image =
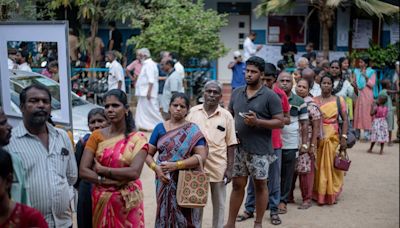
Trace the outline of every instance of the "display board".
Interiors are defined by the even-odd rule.
[[[353,28],[354,30],[352,40],[352,48],[355,49],[364,49],[369,48],[369,40],[372,39],[373,25],[372,20],[364,19],[355,19],[353,22]]]
[[[290,35],[293,42],[297,44],[305,44],[305,36],[306,26],[302,30],[305,20],[305,16],[268,16],[268,43],[273,44],[280,44],[284,43],[284,38],[286,34]]]

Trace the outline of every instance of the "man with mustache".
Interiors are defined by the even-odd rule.
[[[26,181],[28,186],[29,198],[33,207],[39,210],[43,215],[49,227],[72,227],[72,215],[73,185],[77,178],[77,167],[72,145],[66,132],[60,129],[57,129],[48,123],[51,111],[51,95],[48,89],[42,85],[33,84],[23,89],[20,94],[20,109],[24,120],[14,129],[9,145],[5,148],[12,154],[17,154],[21,159],[23,168],[26,172]]]
[[[30,66],[27,61],[28,61],[29,55],[29,53],[27,51],[21,50],[17,52],[16,57],[17,69],[20,70],[31,72],[32,72],[32,70]]]

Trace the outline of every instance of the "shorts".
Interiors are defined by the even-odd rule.
[[[248,176],[252,176],[255,180],[266,180],[268,177],[268,173],[270,161],[269,163],[268,159],[268,155],[263,155],[251,154],[243,150],[240,146],[235,152],[232,177]]]

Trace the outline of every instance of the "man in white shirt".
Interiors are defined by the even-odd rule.
[[[26,51],[18,51],[16,55],[16,62],[18,65],[17,64],[17,69],[20,70],[31,72],[33,71],[27,62],[29,55],[30,54]]]
[[[108,90],[115,89],[119,89],[125,92],[125,88],[124,71],[122,65],[116,60],[116,56],[114,52],[115,51],[108,51],[106,54],[106,61],[110,62],[111,63],[109,68],[108,81]]]
[[[262,47],[262,45],[259,45],[257,46],[253,43],[256,37],[256,33],[253,31],[251,31],[245,40],[243,45],[244,51],[244,56],[243,54],[244,60],[244,62],[251,57],[256,55],[256,54]]]
[[[135,122],[138,129],[150,131],[154,128],[156,124],[157,124],[163,120],[161,115],[159,111],[158,96],[158,80],[159,74],[158,70],[157,65],[151,58],[150,52],[147,48],[143,48],[139,50],[142,55],[141,61],[143,65],[140,73],[136,82],[135,89],[135,96],[138,96],[138,101],[135,118]]]

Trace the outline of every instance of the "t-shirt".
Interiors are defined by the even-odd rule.
[[[43,216],[39,211],[35,209],[19,203],[15,203],[15,206],[9,218],[2,224],[0,224],[0,227],[8,228],[9,227],[20,227],[22,228],[27,227],[32,227],[45,228],[49,227]]]
[[[282,113],[282,108],[281,101],[278,95],[276,94],[270,89],[263,86],[259,89],[254,96],[248,98],[246,92],[247,86],[238,88],[233,91],[229,105],[229,110],[233,113],[235,122],[235,127],[238,134],[240,145],[243,149],[245,151],[252,154],[263,155],[272,154],[273,150],[271,136],[271,129],[264,128],[257,126],[249,126],[244,123],[244,118],[238,114],[241,112],[246,113],[250,111],[256,112],[257,118],[267,120],[272,119],[272,116]]]
[[[111,50],[116,50],[120,52],[121,52],[122,36],[121,32],[117,29],[115,29],[111,32],[111,36],[110,41],[113,40],[114,40],[113,49]],[[108,46],[109,48],[110,44],[109,42]]]
[[[157,147],[157,143],[159,139],[167,133],[166,129],[165,128],[163,123],[158,123],[160,124],[157,124],[152,133],[149,142],[149,144],[154,145],[152,146]],[[194,145],[197,146],[204,146],[206,145],[206,141],[204,137],[203,137]]]
[[[125,85],[124,72],[122,67],[120,63],[115,60],[111,63],[111,66],[109,70],[108,81],[108,90],[115,89],[119,88],[118,87],[118,82],[120,81],[122,82],[121,89],[121,90],[125,92]]]
[[[231,83],[232,89],[233,89],[246,85],[245,76],[246,66],[245,62],[236,62],[232,69],[232,79]]]
[[[273,90],[280,98],[281,99],[282,109],[284,113],[289,113],[290,109],[290,107],[286,93],[281,89],[274,85]],[[272,141],[273,147],[274,149],[278,149],[282,148],[281,129],[272,129]]]
[[[167,78],[163,89],[161,102],[162,108],[165,113],[168,113],[170,101],[172,97],[172,92],[184,92],[182,77],[174,70]]]

